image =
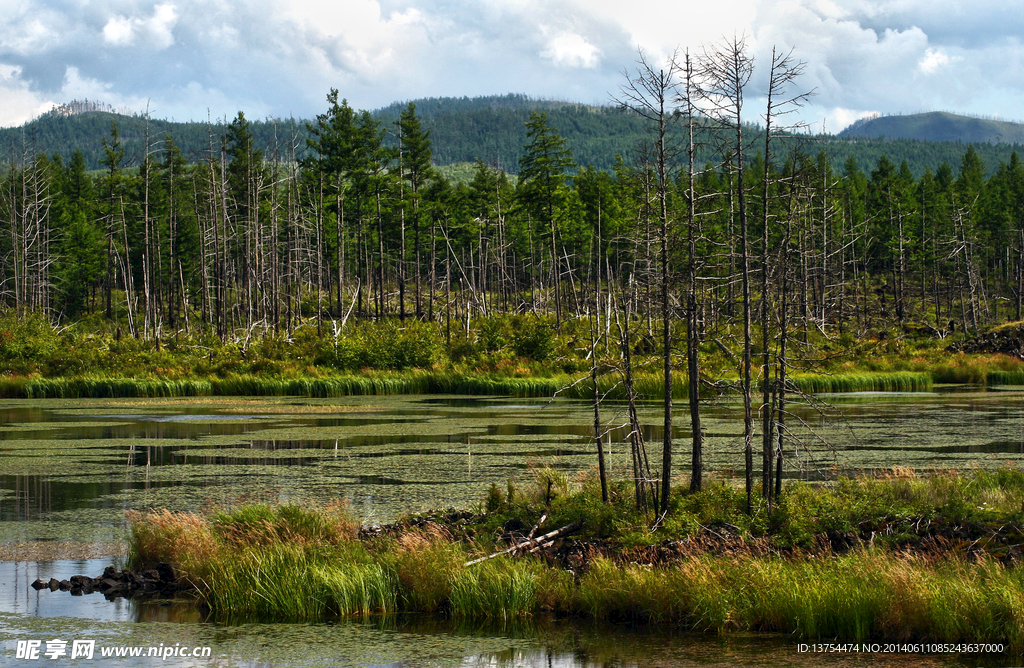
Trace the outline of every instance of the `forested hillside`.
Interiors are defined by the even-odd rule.
[[[839,136],[845,138],[864,138],[907,139],[937,142],[1024,144],[1024,124],[997,120],[958,115],[945,112],[930,112],[908,115],[884,116],[860,120],[842,131]]]
[[[619,155],[627,162],[636,161],[637,150],[650,136],[641,119],[629,111],[610,106],[587,106],[547,100],[536,100],[519,94],[472,98],[428,98],[413,101],[425,131],[431,134],[434,164],[440,166],[479,161],[512,174],[517,172],[527,138],[525,124],[532,111],[545,111],[552,126],[564,137],[577,162],[611,172]],[[19,128],[0,129],[0,155],[15,157],[34,154],[59,155],[66,164],[76,150],[81,151],[88,171],[102,168],[103,138],[109,135],[112,121],[117,123],[129,167],[140,164],[147,134],[152,148],[170,135],[188,163],[199,162],[218,152],[228,124],[225,118],[204,122],[177,122],[103,111],[65,112],[57,109]],[[1020,148],[1011,141],[1023,141],[1019,135],[1003,134],[1003,143],[991,143],[991,133],[977,135],[983,139],[963,139],[974,135],[957,130],[958,134],[931,132],[928,137],[909,136],[900,132],[875,131],[872,123],[896,120],[906,124],[913,116],[883,118],[857,125],[839,135],[794,138],[809,152],[824,150],[835,168],[840,168],[851,156],[863,167],[872,169],[883,154],[896,165],[906,160],[913,176],[920,177],[927,168],[935,172],[943,162],[955,165],[969,140],[980,142],[974,147],[986,169],[991,172]],[[268,156],[277,155],[283,163],[306,156],[307,121],[292,119],[249,120],[255,146]],[[385,130],[384,144],[396,146],[396,120],[408,103],[397,103],[370,113]],[[712,134],[698,131],[698,162],[715,161],[717,152]],[[964,120],[991,125],[995,122],[967,119]],[[754,123],[764,122],[756,115],[748,120]]]
[[[304,152],[296,158],[264,148],[275,125],[250,122],[241,114],[212,137],[202,124],[183,140],[203,146],[188,156],[164,122],[151,121],[148,159],[141,156],[145,120],[94,112],[70,118],[97,135],[102,173],[92,179],[82,151],[66,161],[20,153],[8,159],[0,205],[4,298],[17,309],[42,310],[58,321],[100,311],[115,319],[129,315],[132,334],[151,336],[168,328],[212,326],[224,337],[239,327],[288,328],[310,313],[320,317],[405,315],[436,319],[439,298],[465,315],[494,310],[581,309],[615,281],[642,286],[656,265],[657,165],[649,122],[627,111],[558,107],[552,115],[534,113],[500,141],[516,148],[516,183],[487,162],[479,162],[467,184],[452,184],[433,170],[439,137],[455,121],[439,110],[432,133],[414,105],[403,108],[398,123],[386,122],[335,99],[318,122],[304,129]],[[901,322],[916,317],[939,327],[975,328],[984,322],[1019,314],[1024,267],[1024,177],[1016,153],[989,169],[980,150],[963,145],[948,163],[938,149],[929,154],[940,166],[917,175],[902,154],[936,145],[905,141],[887,143],[893,154],[833,167],[832,142],[772,139],[772,167],[765,172],[765,134],[744,124],[741,191],[736,153],[705,117],[693,116],[695,137],[717,136],[727,152],[716,156],[711,141],[693,149],[693,192],[707,327],[727,319],[735,304],[740,195],[749,198],[748,215],[768,215],[766,243],[774,263],[781,244],[795,254],[801,317],[821,327],[864,325],[881,315],[866,308],[877,300]],[[582,118],[575,135],[615,126],[633,139],[625,160],[606,153],[595,170],[582,161],[554,119]],[[678,236],[690,196],[687,165],[677,153],[667,164],[666,202]],[[473,107],[480,114],[527,114],[523,105]],[[672,116],[666,136],[683,136],[687,127],[684,117]],[[41,129],[67,127],[66,119],[51,117],[36,122]],[[480,143],[488,123],[479,123]]]
[[[81,153],[87,170],[101,169],[104,156],[103,140],[109,138],[113,122],[117,124],[120,140],[125,152],[125,166],[138,166],[142,160],[148,135],[151,149],[158,147],[167,136],[171,137],[187,162],[194,163],[209,157],[210,151],[219,152],[227,124],[223,119],[206,122],[176,122],[152,118],[147,120],[143,115],[128,115],[106,111],[88,111],[69,115],[52,112],[43,115],[20,128],[0,129],[0,154],[16,160],[25,154],[59,155],[67,163],[77,151]],[[255,141],[265,150],[277,146],[283,154],[281,159],[290,159],[292,146],[300,153],[305,151],[306,130],[304,122],[290,120],[255,121],[250,125]]]

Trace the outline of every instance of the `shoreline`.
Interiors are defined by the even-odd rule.
[[[121,377],[0,378],[0,398],[21,399],[64,398],[189,398],[222,396],[335,398],[344,396],[435,394],[529,398],[556,397],[593,400],[593,383],[585,374],[522,377],[456,373],[444,371],[412,371],[282,379],[260,376],[241,376],[185,379],[181,380]],[[882,391],[930,391],[934,382],[931,373],[902,371],[829,374],[803,374],[790,378],[791,391],[810,393]],[[637,393],[650,400],[663,397],[663,378],[657,374],[639,373],[632,379]],[[615,400],[626,398],[620,374],[610,373],[598,377],[598,389],[604,398]],[[673,398],[682,399],[688,396],[687,385],[677,373],[673,386]],[[734,391],[733,380],[718,380],[721,392]],[[998,375],[998,384],[1007,384],[1007,378]]]

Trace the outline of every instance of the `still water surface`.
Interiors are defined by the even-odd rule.
[[[530,477],[535,467],[554,467],[573,477],[587,474],[596,464],[591,410],[582,402],[458,397],[365,397],[327,400],[239,398],[9,401],[0,402],[0,543],[35,541],[115,541],[124,539],[126,509],[164,508],[192,510],[253,500],[324,503],[341,498],[366,523],[386,522],[403,513],[442,506],[474,507],[490,483]],[[99,573],[112,559],[0,563],[0,665],[41,665],[57,661],[14,659],[17,639],[95,639],[98,645],[209,645],[215,660],[101,659],[104,665],[386,666],[481,665],[495,666],[832,665],[1008,665],[1019,657],[822,656],[798,653],[796,639],[739,635],[722,638],[543,621],[514,628],[469,628],[411,618],[378,623],[226,625],[205,621],[195,608],[178,603],[107,601],[97,594],[81,597],[30,589],[33,579]],[[831,395],[815,405],[795,405],[790,420],[788,477],[817,479],[836,470],[861,471],[901,465],[920,469],[1019,464],[1024,460],[1024,393],[1010,392]],[[706,407],[707,467],[723,476],[742,467],[741,406],[721,401]],[[602,416],[612,430],[612,474],[625,477],[629,461],[622,405],[608,404]],[[656,406],[646,406],[642,416],[653,460],[660,460],[661,418]],[[689,431],[681,414],[673,438],[679,451],[686,449]]]

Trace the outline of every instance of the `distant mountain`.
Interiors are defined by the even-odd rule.
[[[431,132],[435,164],[445,165],[479,160],[515,173],[526,139],[525,123],[533,110],[546,112],[552,125],[564,136],[578,163],[609,170],[620,153],[627,157],[647,134],[647,127],[639,117],[613,107],[589,106],[560,101],[532,99],[522,94],[471,98],[428,98],[413,100],[425,129]],[[130,164],[138,164],[143,154],[147,129],[145,116],[117,113],[105,105],[72,103],[56,108],[19,128],[0,129],[0,156],[43,153],[69,159],[76,149],[82,151],[89,169],[98,169],[104,153],[102,139],[110,138],[111,126],[115,121]],[[198,161],[209,155],[211,143],[215,152],[219,151],[221,134],[225,131],[225,118],[212,122],[179,122],[151,119],[147,128],[152,142],[170,135],[189,161]],[[256,145],[270,158],[276,146],[282,160],[290,160],[293,145],[298,158],[306,151],[306,120],[257,120],[250,118]],[[395,123],[408,102],[399,102],[371,112],[388,132],[388,141],[394,143]]]
[[[606,107],[582,105],[566,101],[537,99],[523,94],[508,94],[474,97],[434,97],[395,102],[372,112],[377,117],[381,118],[385,117],[397,120],[410,101],[416,105],[417,114],[422,117],[432,117],[440,114],[461,113],[483,110],[507,110],[524,112],[560,109],[564,107],[582,107],[598,110]]]
[[[100,159],[104,156],[103,139],[111,140],[112,124],[116,123],[120,139],[126,150],[126,165],[138,165],[144,152],[148,131],[151,150],[158,150],[162,141],[168,134],[190,162],[200,161],[209,155],[211,145],[219,157],[220,137],[226,126],[223,119],[209,124],[202,122],[179,122],[156,119],[147,120],[143,115],[90,109],[68,112],[68,104],[57,108],[18,128],[0,128],[0,156],[13,156],[17,159],[26,154],[60,155],[67,162],[77,149],[82,151],[88,169],[101,169]],[[257,145],[271,158],[274,146],[278,146],[282,162],[290,159],[292,144],[301,152],[305,147],[305,126],[301,121],[289,120],[254,121],[251,128]]]
[[[429,98],[412,101],[425,129],[430,130],[435,163],[442,165],[480,160],[511,173],[517,172],[523,146],[527,143],[526,124],[532,111],[543,111],[551,124],[563,136],[577,163],[607,170],[613,168],[618,153],[628,160],[644,139],[650,140],[648,125],[639,116],[616,107],[584,105],[567,102],[533,99],[523,95],[508,95],[473,98]],[[373,112],[375,117],[391,127],[408,103],[403,101]]]
[[[597,106],[531,98],[522,94],[471,98],[428,98],[413,100],[425,129],[431,132],[434,162],[437,166],[458,165],[479,160],[515,174],[527,139],[525,123],[533,110],[546,112],[550,123],[563,135],[577,163],[611,171],[618,155],[633,164],[640,146],[651,145],[650,125],[635,114],[612,106]],[[1024,150],[1024,125],[937,113],[877,118],[856,123],[838,136],[793,137],[777,147],[775,159],[784,160],[796,149],[815,156],[823,150],[837,170],[853,157],[861,169],[871,171],[882,154],[897,165],[905,160],[916,178],[926,169],[936,170],[945,161],[957,170],[967,142],[972,142],[990,174],[1016,150]],[[89,169],[100,169],[104,138],[110,138],[111,124],[116,121],[129,165],[140,163],[148,125],[144,116],[119,113],[103,104],[71,104],[59,107],[19,128],[0,129],[0,161],[41,153],[69,159],[76,149],[82,151]],[[159,150],[159,141],[169,134],[190,162],[208,159],[211,147],[218,158],[225,119],[215,122],[177,122],[151,118],[148,127],[152,148]],[[256,146],[270,159],[286,161],[302,157],[306,149],[306,122],[300,119],[250,120]],[[388,132],[388,142],[395,142],[395,123],[408,102],[399,102],[371,112]],[[717,162],[715,142],[701,132],[698,165]],[[747,128],[748,142],[747,158],[753,161],[763,140],[756,127]],[[970,134],[968,128],[988,128],[988,134]],[[960,131],[939,132],[950,125]]]
[[[930,112],[910,115],[884,116],[859,120],[838,134],[841,138],[859,138],[911,139],[923,141],[940,142],[1024,144],[1024,124],[958,115],[945,112]]]

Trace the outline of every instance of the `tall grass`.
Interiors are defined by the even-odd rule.
[[[394,570],[382,564],[328,559],[304,547],[285,543],[277,543],[273,545],[232,552],[230,558],[217,558],[205,564],[200,594],[204,602],[213,610],[232,615],[294,620],[321,618],[330,615],[351,615],[392,614],[396,611],[398,592]]]
[[[1014,651],[1024,651],[1024,571],[984,557],[971,561],[953,557],[915,556],[878,547],[838,555],[829,553],[778,555],[693,553],[656,568],[599,556],[576,574],[533,557],[501,557],[465,567],[472,546],[457,542],[439,525],[400,532],[395,537],[357,541],[352,523],[337,506],[323,509],[257,505],[208,515],[164,512],[131,515],[133,566],[167,560],[207,606],[220,616],[268,619],[315,620],[340,616],[390,615],[400,612],[425,612],[469,620],[513,622],[546,610],[602,620],[668,624],[709,632],[740,630],[794,634],[800,637],[868,640],[1005,643]],[[903,475],[859,483],[866,493],[892,493],[940,504],[966,489],[983,495],[1003,490],[1008,504],[1018,504],[1024,477],[1018,472],[987,472],[970,479],[936,477],[936,481]],[[817,505],[810,504],[811,487],[803,486],[791,502],[808,506],[808,512],[820,512],[845,494],[842,489]]]
[[[987,372],[986,380],[986,385],[990,386],[1005,385],[1024,385],[1024,369],[1013,371],[1002,371],[1000,370]]]
[[[178,397],[207,396],[213,394],[213,382],[204,379],[187,380],[139,379],[114,377],[104,378],[77,378],[29,379],[3,379],[0,383],[0,396],[7,398],[110,398],[133,397]]]
[[[251,375],[235,375],[224,378],[177,380],[110,377],[41,378],[0,378],[0,398],[96,398],[226,396],[300,396],[323,398],[364,395],[441,394],[474,395],[494,395],[529,398],[558,396],[589,400],[592,396],[592,381],[565,375],[546,377],[509,377],[415,370],[402,372],[373,372],[357,375],[288,379]],[[804,392],[893,391],[919,391],[931,389],[931,378],[927,373],[892,372],[876,373],[796,376],[793,384]],[[639,373],[634,376],[634,389],[640,399],[660,399],[663,395],[663,377],[656,373]],[[626,399],[626,391],[620,373],[609,373],[598,377],[599,393],[610,399]],[[673,398],[687,398],[688,392],[685,375],[677,372],[673,377]],[[1024,384],[1024,373],[992,372],[990,379],[1001,373],[999,384],[1011,383],[1010,376]]]
[[[931,560],[881,552],[862,552],[835,557],[798,559],[705,556],[689,558],[670,568],[617,567],[606,560],[598,561],[580,582],[577,596],[581,610],[594,618],[662,622],[680,622],[691,628],[716,631],[734,629],[789,633],[808,638],[915,640],[926,639],[939,642],[1003,642],[1016,649],[1024,648],[1024,575],[1020,569],[1008,569],[993,561]]]
[[[539,564],[534,561],[517,561],[502,556],[463,570],[453,582],[450,598],[452,616],[472,619],[505,620],[530,616],[537,609],[536,580]]]
[[[797,375],[791,379],[794,386],[805,393],[874,391],[926,391],[931,389],[933,380],[928,372],[897,372],[851,373],[829,375]]]

